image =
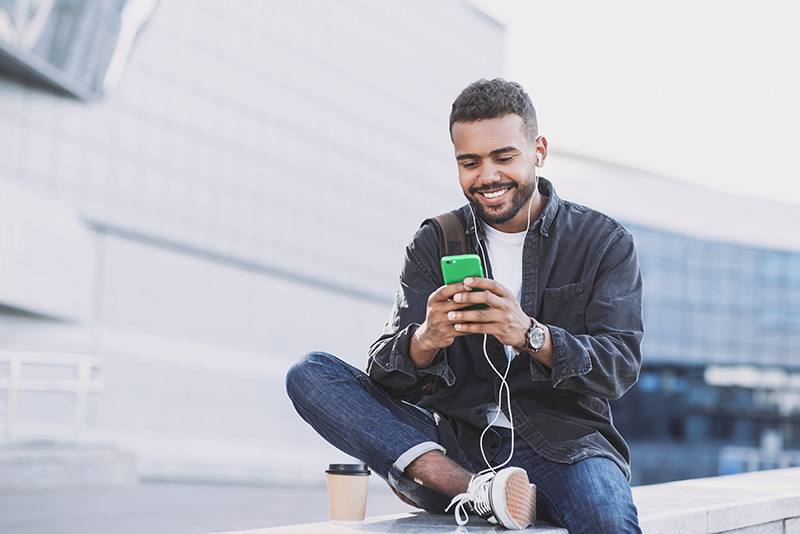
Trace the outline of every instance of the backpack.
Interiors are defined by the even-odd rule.
[[[442,257],[452,255],[459,255],[469,253],[465,228],[455,211],[451,211],[436,216],[430,219],[439,227],[443,239],[440,243],[440,252]]]

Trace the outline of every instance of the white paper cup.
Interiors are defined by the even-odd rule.
[[[336,522],[360,522],[364,520],[365,515],[370,471],[365,464],[330,464],[328,470],[326,470],[330,520]]]

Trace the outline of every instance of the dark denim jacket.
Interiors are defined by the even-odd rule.
[[[555,347],[552,371],[524,352],[512,360],[507,381],[510,385],[514,425],[518,435],[542,456],[556,462],[571,463],[594,456],[611,458],[630,477],[628,447],[614,426],[608,400],[618,398],[637,382],[641,361],[640,347],[643,334],[641,273],[632,235],[614,220],[598,212],[560,199],[549,181],[541,177],[538,190],[549,198],[545,209],[528,232],[524,246],[521,309],[549,327]],[[498,402],[499,380],[485,360],[482,335],[459,336],[450,347],[439,351],[431,367],[418,368],[409,357],[409,339],[425,318],[428,296],[444,283],[440,268],[440,232],[433,224],[423,224],[407,247],[394,305],[381,337],[369,349],[368,374],[393,394],[440,415],[440,437],[456,439],[472,463],[481,458],[478,439],[487,422],[487,405]],[[496,367],[502,370],[508,365],[502,345],[490,335],[487,352]],[[478,253],[474,225],[467,205],[456,211],[467,229],[469,245]],[[499,437],[492,432],[483,443],[489,454],[498,448]]]

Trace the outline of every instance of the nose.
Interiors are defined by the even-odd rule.
[[[492,160],[487,160],[482,163],[480,169],[480,173],[478,179],[479,183],[483,185],[486,184],[490,184],[498,181],[499,177],[499,171],[497,167]]]

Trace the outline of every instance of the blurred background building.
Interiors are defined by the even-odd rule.
[[[615,422],[631,446],[634,485],[800,465],[800,243],[792,229],[800,227],[800,211],[797,206],[712,190],[609,163],[566,154],[554,159],[548,170],[563,196],[595,207],[621,220],[636,237],[644,286],[645,338],[643,344],[644,364],[638,385],[613,404]]]
[[[306,1],[288,2],[167,0],[159,4],[137,41],[119,86],[98,102],[98,84],[80,83],[90,77],[33,60],[34,80],[19,77],[20,68],[7,68],[0,84],[0,346],[2,350],[76,353],[94,355],[92,381],[104,389],[89,396],[80,442],[109,443],[135,455],[140,475],[151,478],[279,481],[286,477],[317,477],[332,454],[291,408],[284,389],[285,370],[306,352],[323,348],[363,367],[367,348],[381,329],[391,305],[404,245],[424,218],[462,202],[454,180],[448,125],[449,106],[462,87],[478,77],[501,75],[503,27],[463,1]],[[75,440],[74,394],[19,390],[11,442]],[[85,39],[96,19],[98,2],[38,2],[54,16],[69,7],[75,16],[60,23],[86,26],[72,33]],[[59,378],[78,371],[25,364],[22,351],[21,377]],[[30,2],[3,2],[0,19],[21,22],[35,4]],[[10,39],[5,45],[7,66],[32,57]],[[41,85],[45,79],[82,99]]]
[[[366,0],[263,2],[254,0],[74,1],[0,1],[0,368],[1,445],[8,448],[107,447],[140,478],[248,482],[317,481],[322,467],[339,456],[296,417],[282,385],[287,367],[309,350],[326,350],[360,366],[391,305],[404,246],[423,219],[462,204],[447,126],[451,100],[472,80],[503,75],[503,26],[464,0]],[[553,146],[545,172],[562,196],[600,209],[629,226],[638,242],[645,286],[645,367],[639,384],[614,407],[617,422],[632,444],[635,483],[800,464],[800,244],[797,206],[715,192]]]

